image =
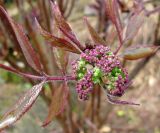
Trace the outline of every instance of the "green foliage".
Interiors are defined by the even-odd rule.
[[[1,74],[0,75],[1,82],[8,82],[18,84],[23,83],[23,79],[20,77],[14,74],[7,71],[1,70],[0,71]]]
[[[4,0],[4,3],[9,4],[13,3],[13,0]]]

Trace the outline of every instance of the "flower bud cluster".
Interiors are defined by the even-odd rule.
[[[108,92],[112,95],[117,96],[121,96],[124,92],[126,88],[125,85],[129,82],[128,79],[128,75],[127,71],[123,68],[118,57],[113,54],[109,48],[101,45],[99,45],[92,49],[87,49],[80,55],[80,59],[72,63],[74,75],[78,82],[77,85],[76,89],[78,94],[80,98],[84,100],[88,99],[88,95],[92,92],[94,85],[95,84],[104,84]]]
[[[93,89],[92,74],[94,74],[90,71],[89,71],[85,74],[84,78],[81,79],[80,82],[77,83],[76,90],[79,95],[79,98],[83,100],[87,100],[90,93],[91,93]]]
[[[104,76],[102,78],[104,84],[105,82],[105,85],[110,94],[116,96],[121,96],[123,95],[126,88],[125,86],[127,85],[129,81],[128,76],[128,75],[127,71],[123,68],[116,67],[114,68],[108,73]],[[105,79],[107,80],[104,80]]]

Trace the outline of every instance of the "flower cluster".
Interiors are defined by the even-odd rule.
[[[88,71],[84,77],[84,78],[81,79],[81,81],[77,83],[76,89],[78,94],[79,94],[79,98],[85,100],[89,99],[88,98],[88,94],[92,92],[93,87],[92,76],[93,73],[90,71]]]
[[[76,89],[78,94],[80,98],[84,100],[88,99],[88,95],[92,92],[94,84],[102,84],[107,90],[109,94],[116,96],[122,96],[126,88],[126,84],[128,84],[128,75],[127,71],[123,68],[117,56],[115,56],[107,46],[105,46],[99,45],[92,49],[87,49],[80,55],[80,59],[72,63],[74,75],[78,82],[77,85]]]
[[[102,77],[103,83],[105,83],[106,88],[109,92],[111,95],[118,96],[122,96],[125,90],[127,85],[129,84],[128,75],[127,71],[123,68],[121,67],[117,68],[119,67],[114,67],[111,71],[104,76]]]

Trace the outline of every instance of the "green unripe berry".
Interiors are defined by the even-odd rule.
[[[95,84],[98,83],[102,82],[101,81],[102,72],[101,69],[100,69],[97,67],[95,67],[93,71],[94,71],[93,74],[92,79]]]
[[[110,90],[114,89],[114,85],[113,84],[109,84],[108,86],[107,84],[107,89]]]
[[[92,82],[93,80],[94,84],[100,83],[101,81],[99,77],[92,77]]]
[[[115,80],[113,76],[110,80],[112,82],[116,81]]]
[[[117,81],[118,79],[118,77],[114,77],[114,80]]]
[[[83,72],[86,72],[87,69],[84,67],[80,70]]]
[[[118,73],[122,73],[121,69],[118,69],[117,71]]]
[[[79,73],[78,75],[78,79],[82,79],[84,76],[84,74],[83,73]]]
[[[125,75],[122,71],[121,74],[122,78],[125,78]]]
[[[86,63],[86,61],[82,59],[79,61],[79,67],[85,67]]]
[[[118,68],[116,67],[114,68],[113,68],[111,72],[112,76],[116,76]]]
[[[112,52],[108,52],[107,55],[109,55],[109,56],[114,54]]]
[[[115,77],[117,77],[121,74],[117,73],[116,72]]]
[[[94,72],[93,76],[96,77],[101,77],[102,73],[100,69],[96,67],[94,68]]]

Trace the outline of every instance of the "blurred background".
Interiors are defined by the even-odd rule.
[[[52,122],[45,128],[41,127],[42,123],[46,119],[52,98],[52,91],[56,90],[60,83],[54,83],[45,86],[45,89],[29,112],[24,115],[18,122],[11,127],[2,132],[7,133],[95,133],[160,133],[160,54],[159,50],[155,55],[145,59],[141,59],[137,61],[127,61],[123,62],[129,72],[130,78],[134,80],[132,85],[121,99],[132,101],[142,104],[137,107],[133,106],[117,105],[112,105],[107,102],[105,95],[98,88],[90,98],[90,100],[84,102],[78,100],[75,88],[75,82],[69,82],[70,92],[69,103],[63,114],[54,117]],[[34,22],[34,16],[38,19],[43,28],[57,36],[63,36],[59,33],[55,32],[54,21],[50,5],[49,0],[0,0],[0,4],[6,9],[9,14],[14,20],[22,25],[31,43],[38,54],[43,65],[46,73],[50,75],[61,75],[55,60],[59,60],[54,56],[54,50],[51,49],[49,45],[45,45],[47,42],[40,36],[36,32]],[[104,1],[102,0],[57,0],[57,2],[63,15],[74,31],[81,42],[90,42],[90,37],[86,27],[84,27],[83,17],[86,16],[91,24],[97,31],[102,38],[109,40],[111,48],[114,50],[117,44],[117,37],[113,38],[114,29],[105,12]],[[31,88],[35,81],[24,79],[4,70],[0,69],[0,118],[17,100],[24,92]],[[35,73],[27,63],[20,49],[8,28],[1,23],[0,24],[0,63],[9,65],[21,71]],[[146,17],[144,23],[141,27],[139,32],[131,42],[132,45],[137,44],[149,44],[160,45],[160,12],[155,12]],[[134,6],[134,0],[119,0],[120,12],[121,18],[124,24],[125,25]],[[151,11],[160,6],[160,0],[144,0],[144,5],[145,9]],[[71,61],[79,56],[61,51],[62,56],[68,57],[67,62],[68,62],[67,73],[71,73]],[[63,61],[64,59],[59,59]]]

